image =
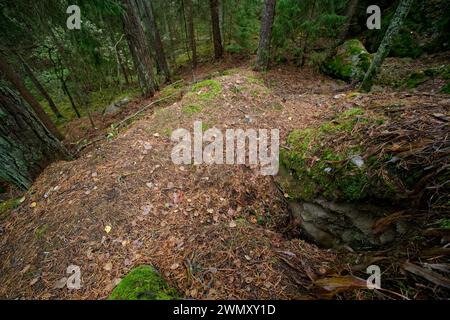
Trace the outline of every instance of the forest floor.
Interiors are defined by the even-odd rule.
[[[355,94],[350,86],[308,70],[293,70],[292,66],[277,66],[267,73],[257,74],[244,62],[241,66],[230,68],[233,63],[201,67],[197,72],[198,79],[212,79],[198,82],[209,86],[192,88],[190,73],[175,86],[165,88],[152,99],[134,101],[114,115],[93,115],[97,129],[89,128],[89,119],[74,120],[66,127],[67,147],[78,154],[75,160],[53,163],[41,174],[18,207],[0,221],[1,260],[0,265],[0,298],[13,299],[106,299],[116,285],[134,266],[151,263],[183,297],[201,299],[314,299],[331,296],[323,288],[328,283],[321,281],[351,274],[351,267],[339,253],[289,236],[293,227],[283,194],[275,185],[272,177],[260,175],[258,166],[238,165],[174,165],[170,156],[174,144],[170,139],[171,132],[180,127],[192,132],[194,121],[201,120],[205,128],[236,128],[279,129],[281,145],[291,130],[317,126],[332,115],[336,108],[363,107],[367,105],[391,105],[398,102],[431,104],[448,98],[442,94],[385,90],[369,94]],[[81,290],[60,289],[57,282],[66,275],[68,265],[78,265],[81,270]],[[111,127],[161,97],[166,99],[152,106],[119,128]],[[352,298],[367,298],[362,289],[352,292]],[[362,287],[356,278],[352,278],[352,287]]]

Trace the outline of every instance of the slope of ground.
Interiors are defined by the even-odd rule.
[[[195,120],[202,120],[206,126],[245,128],[280,128],[282,138],[294,127],[310,125],[315,117],[326,111],[330,96],[317,93],[315,98],[283,100],[272,94],[253,73],[243,70],[234,70],[211,81],[220,88],[214,93],[209,86],[187,93],[183,99],[168,107],[149,112],[126,130],[93,148],[74,161],[56,163],[47,168],[26,195],[26,199],[2,227],[1,248],[1,296],[5,298],[106,298],[117,283],[134,265],[153,264],[170,283],[185,296],[196,298],[306,298],[311,279],[330,270],[335,255],[300,240],[286,241],[274,226],[288,226],[288,218],[282,198],[269,177],[260,175],[256,167],[228,165],[212,166],[175,166],[169,157],[174,144],[169,139],[170,132],[177,128],[191,129]],[[80,290],[57,289],[55,285],[71,263],[81,267],[82,285]],[[283,260],[294,258],[288,267]]]
[[[288,66],[281,66],[259,76],[244,67],[218,72],[205,71],[200,79],[212,78],[190,86],[185,83],[179,89],[167,88],[156,99],[172,94],[183,95],[181,99],[166,106],[154,106],[143,112],[140,118],[120,130],[109,125],[120,121],[118,114],[111,116],[99,130],[108,137],[85,147],[74,161],[56,163],[47,168],[25,195],[25,199],[1,225],[0,297],[12,299],[106,299],[115,286],[133,267],[144,264],[153,265],[180,295],[187,298],[256,299],[305,299],[325,297],[319,289],[322,277],[345,274],[351,269],[342,263],[340,256],[299,239],[285,238],[297,228],[290,219],[283,195],[273,182],[272,177],[260,175],[258,166],[238,165],[173,165],[170,155],[174,144],[169,138],[174,129],[185,128],[192,132],[194,121],[201,120],[205,129],[215,127],[223,131],[228,128],[279,129],[281,145],[292,130],[319,126],[323,119],[330,119],[337,110],[378,105],[395,105],[400,99],[409,103],[433,103],[439,98],[393,92],[355,95],[339,83],[306,70],[295,72]],[[66,270],[70,264],[81,268],[81,290],[58,289],[60,278],[67,277]],[[130,115],[151,101],[136,101],[126,113]],[[80,139],[71,123],[69,130],[73,129],[74,143]],[[335,284],[352,287],[338,280]]]

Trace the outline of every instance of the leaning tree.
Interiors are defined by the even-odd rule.
[[[16,93],[6,86],[6,82],[0,80],[0,178],[17,186],[22,189],[26,189],[30,187],[33,180],[48,164],[55,160],[68,158],[69,156],[66,150],[59,140],[47,129],[28,105],[22,101]]]

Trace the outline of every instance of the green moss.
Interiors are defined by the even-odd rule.
[[[35,231],[35,235],[37,239],[40,239],[44,238],[47,233],[48,229],[48,225],[46,224],[45,224],[40,227],[38,227]]]
[[[319,196],[332,200],[355,201],[364,199],[369,196],[371,184],[369,177],[369,165],[377,164],[376,159],[365,159],[365,164],[361,167],[356,166],[351,160],[354,156],[364,154],[365,148],[356,143],[350,144],[345,148],[340,145],[336,145],[332,142],[338,137],[343,135],[350,136],[354,139],[359,139],[357,134],[347,134],[354,129],[356,124],[363,126],[376,125],[379,119],[374,119],[373,115],[368,115],[363,109],[353,108],[347,110],[330,121],[324,123],[318,128],[310,128],[303,130],[293,130],[287,138],[289,149],[282,149],[280,153],[281,165],[291,172],[296,182],[290,184],[288,193],[290,197],[295,199],[310,200]]]
[[[446,85],[442,87],[440,91],[441,93],[450,94],[450,80]]]
[[[371,62],[371,57],[360,41],[356,39],[352,39],[347,41],[339,47],[336,55],[323,63],[321,68],[323,72],[337,78],[348,81],[355,80],[361,80],[369,67]]]
[[[166,300],[177,299],[178,295],[175,289],[169,287],[165,280],[161,277],[153,267],[147,265],[143,265],[133,269],[130,273],[123,278],[108,298],[110,300]]]
[[[426,74],[422,71],[418,71],[420,72],[415,72],[410,75],[406,83],[407,87],[411,89],[415,88],[419,85],[423,83],[429,79],[429,77],[425,75]]]
[[[20,204],[22,199],[23,198],[15,198],[17,199],[12,199],[0,202],[0,214],[2,214],[8,211],[16,209]]]
[[[186,114],[190,115],[198,113],[202,111],[203,107],[199,105],[194,105],[194,104],[192,105],[185,106],[182,108],[182,112]]]
[[[192,88],[192,93],[196,94],[200,99],[209,100],[210,100],[214,98],[221,93],[222,89],[221,83],[215,80],[209,79],[208,79],[195,84]]]
[[[24,198],[22,196],[21,198],[17,198],[4,201],[0,202],[0,222],[5,220],[8,216],[11,211],[19,207],[19,205],[23,202]]]

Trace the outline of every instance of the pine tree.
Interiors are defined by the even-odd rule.
[[[0,178],[13,184],[22,189],[26,189],[30,187],[33,180],[42,170],[47,165],[55,160],[69,158],[68,153],[59,141],[42,123],[32,110],[18,97],[16,93],[7,87],[5,82],[0,80]]]
[[[214,50],[214,55],[216,59],[220,59],[223,55],[223,51],[221,35],[220,27],[219,12],[219,0],[210,0],[211,21],[212,25],[213,36]]]
[[[122,0],[125,6],[125,11],[123,15],[123,22],[127,40],[138,76],[141,89],[144,97],[150,97],[154,95],[157,86],[153,74],[153,65],[149,50],[143,30],[137,15],[136,5],[134,0]]]
[[[269,62],[270,52],[270,48],[272,32],[272,27],[274,19],[275,13],[276,0],[266,0],[265,3],[261,25],[259,45],[257,53],[257,57],[255,66],[255,70],[263,70],[268,68]]]

